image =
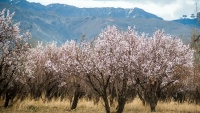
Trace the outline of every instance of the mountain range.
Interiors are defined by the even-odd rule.
[[[106,28],[109,25],[116,25],[119,29],[126,30],[130,26],[135,26],[138,32],[144,32],[150,35],[152,35],[154,31],[158,29],[162,29],[168,34],[174,35],[182,38],[187,42],[190,38],[190,33],[194,27],[200,29],[200,24],[197,23],[196,19],[179,19],[171,21],[167,21],[162,19],[162,18],[143,10],[139,8],[126,9],[120,8],[80,8],[73,6],[62,4],[52,4],[45,6],[38,3],[31,3],[25,0],[0,0],[0,10],[7,9],[11,12],[15,12],[15,16],[13,18],[15,22],[20,22],[20,28],[23,32],[27,30],[31,32],[33,41],[41,41],[45,42],[56,41],[61,44],[67,40],[80,40],[84,34],[88,40],[98,36],[102,29]]]

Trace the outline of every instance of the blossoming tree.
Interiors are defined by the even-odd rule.
[[[14,14],[15,13],[10,14],[8,10],[6,14],[5,8],[4,10],[0,12],[0,96],[5,96],[5,102],[4,107],[7,107],[10,100],[13,99],[18,93],[18,97],[21,98],[23,97],[25,92],[27,92],[27,80],[31,78],[32,78],[31,75],[32,71],[29,67],[29,65],[26,61],[28,60],[27,55],[27,54],[29,47],[28,40],[30,36],[29,32],[25,33],[22,35],[20,35],[19,24],[20,23],[13,24],[12,22],[12,18]]]
[[[35,67],[34,77],[36,77],[30,83],[31,89],[32,87],[31,96],[35,99],[41,98],[44,93],[45,98],[49,99],[50,100],[53,98],[60,98],[61,96],[61,99],[68,97],[69,97],[71,102],[73,98],[71,109],[75,109],[77,105],[78,101],[78,100],[81,96],[83,92],[82,90],[84,86],[81,79],[79,77],[81,71],[80,70],[77,60],[76,60],[78,56],[79,51],[79,47],[77,43],[74,41],[67,41],[66,43],[61,46],[57,46],[55,42],[44,45],[40,42],[36,48],[32,48],[29,55],[31,59],[29,62],[33,66]]]
[[[141,84],[139,85],[142,87],[144,100],[150,104],[151,110],[151,111],[155,111],[155,107],[162,91],[170,85],[179,81],[176,72],[177,69],[187,69],[192,67],[193,63],[193,51],[194,50],[190,49],[189,45],[184,45],[182,41],[180,39],[172,37],[172,36],[164,34],[164,32],[159,30],[154,33],[154,34],[152,38],[150,38],[144,39],[143,43],[140,44],[139,49],[140,50],[137,55],[140,56],[136,59],[138,67],[140,70],[138,74],[140,75],[139,78]]]
[[[107,113],[110,113],[110,107],[108,97],[112,98],[112,91],[117,94],[116,95],[118,103],[117,112],[118,113],[122,113],[128,96],[132,94],[133,95],[134,91],[135,87],[133,86],[137,83],[135,81],[132,67],[133,67],[131,54],[134,54],[133,50],[135,50],[135,46],[137,42],[136,39],[136,35],[132,29],[128,29],[128,30],[124,32],[119,30],[114,26],[110,27],[107,27],[92,44],[83,44],[81,49],[82,53],[81,55],[80,55],[82,59],[78,60],[80,63],[82,71],[83,77],[87,82],[93,89],[103,99],[105,107]],[[133,92],[129,93],[131,89]],[[135,45],[130,44],[134,43],[135,41]],[[111,85],[111,90],[110,88]],[[109,91],[112,90],[111,92]]]

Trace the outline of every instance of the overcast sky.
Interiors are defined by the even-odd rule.
[[[182,17],[182,15],[187,15],[189,18],[192,13],[196,15],[196,2],[198,6],[198,10],[200,11],[200,0],[27,0],[27,1],[40,3],[44,5],[47,5],[53,3],[58,3],[72,5],[78,7],[113,7],[118,8],[116,7],[127,8],[132,8],[136,7],[141,8],[148,12],[152,13],[158,16],[163,18],[165,20],[170,20],[177,19]]]

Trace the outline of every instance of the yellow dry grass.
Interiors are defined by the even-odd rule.
[[[84,99],[79,101],[77,108],[78,109],[72,110],[70,110],[70,104],[68,100],[61,101],[59,100],[53,100],[49,102],[44,102],[41,100],[36,101],[28,99],[24,100],[25,101],[15,103],[13,106],[5,109],[1,106],[3,106],[3,102],[0,102],[0,113],[105,113],[105,111],[102,103],[101,101],[98,105],[94,105],[93,102],[85,100]],[[190,104],[187,103],[179,104],[175,102],[167,102],[169,103],[163,102],[159,102],[156,108],[157,113],[200,113],[200,105]],[[125,108],[124,113],[150,113],[150,111],[149,106],[143,106],[141,101],[137,98],[132,102],[127,104],[126,104]],[[111,107],[111,112],[113,112],[115,111],[115,107]]]

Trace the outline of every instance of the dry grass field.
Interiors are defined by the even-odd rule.
[[[70,106],[69,101],[64,101],[54,100],[50,102],[43,102],[42,100],[36,101],[30,100],[28,99],[21,102],[17,102],[11,107],[5,109],[1,106],[3,106],[3,102],[0,102],[0,113],[105,113],[105,112],[104,108],[101,102],[97,105],[94,105],[93,102],[84,100],[80,100],[78,106],[76,110],[69,110]],[[166,103],[160,102],[156,108],[157,113],[200,113],[200,105],[188,104],[189,103],[177,104],[176,102],[172,102]],[[125,108],[124,113],[150,113],[150,111],[149,106],[143,106],[140,100],[139,99],[135,99],[133,102],[126,104]],[[113,112],[115,111],[115,107],[112,107],[111,110]]]

